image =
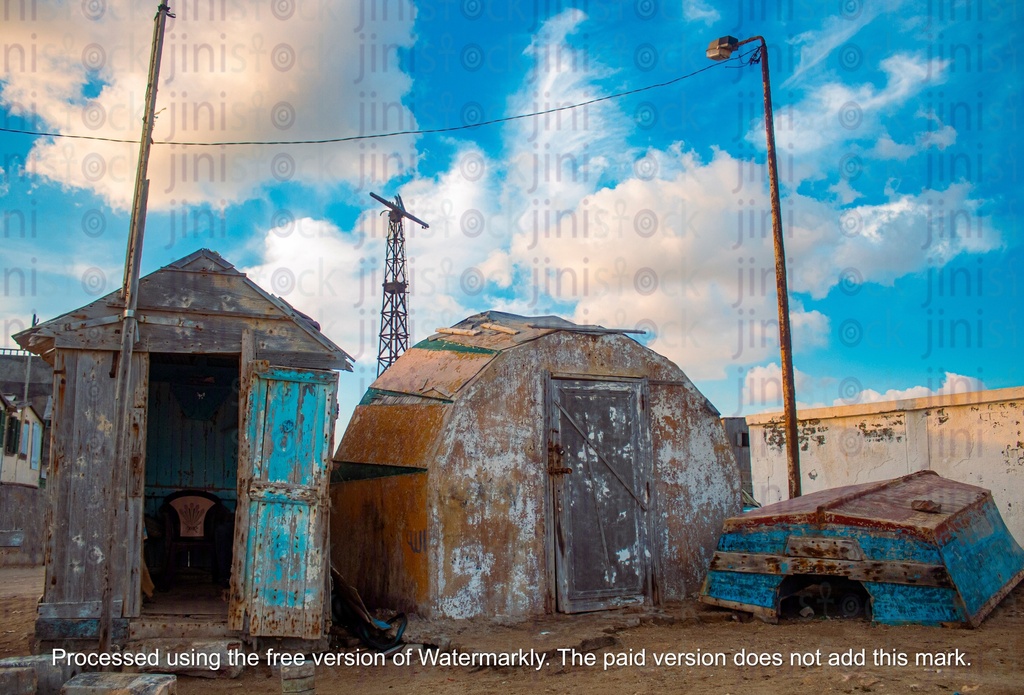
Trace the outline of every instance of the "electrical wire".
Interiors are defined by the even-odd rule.
[[[716,62],[687,74],[662,82],[611,94],[576,103],[528,113],[486,120],[477,123],[429,129],[409,130],[318,139],[265,141],[246,140],[242,141],[199,142],[183,141],[153,141],[152,145],[193,146],[210,146],[296,145],[341,143],[401,136],[439,134],[478,128],[491,125],[558,113],[669,86],[725,64]],[[138,144],[137,140],[25,130],[0,127],[0,132],[46,137],[87,140],[117,143]],[[738,56],[741,61],[747,55],[755,50]]]

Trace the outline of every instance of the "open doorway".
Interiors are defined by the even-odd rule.
[[[143,598],[142,614],[185,615],[226,620],[237,495],[239,408],[238,400],[239,358],[235,355],[199,355],[150,353],[144,506],[146,533],[144,557],[155,588],[152,598]]]

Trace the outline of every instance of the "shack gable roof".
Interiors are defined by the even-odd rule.
[[[240,350],[242,330],[253,330],[257,358],[279,362],[284,357],[290,365],[351,370],[352,358],[320,332],[318,324],[284,300],[268,293],[214,251],[202,249],[140,278],[137,316],[139,323],[138,351],[201,353],[236,353]],[[123,308],[121,293],[117,290],[91,303],[16,334],[13,338],[24,348],[51,360],[55,348],[116,349],[120,346],[121,312]]]
[[[933,471],[924,470],[891,480],[828,489],[769,505],[726,520],[724,527],[725,532],[746,528],[779,524],[796,525],[816,525],[833,524],[908,532],[924,540],[933,541],[966,510],[992,497],[986,489],[943,478]],[[915,501],[927,501],[939,506],[932,512],[914,510]]]
[[[488,311],[467,318],[449,328],[442,328],[408,350],[373,383],[361,404],[409,402],[409,396],[420,399],[449,402],[458,398],[459,392],[500,353],[559,331],[592,334],[619,334],[627,331],[588,325],[578,325],[557,316],[528,317],[497,311]]]

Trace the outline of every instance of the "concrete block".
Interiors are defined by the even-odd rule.
[[[85,673],[77,676],[65,684],[61,691],[61,695],[176,695],[176,676],[163,674],[90,673]]]
[[[81,672],[81,668],[71,665],[53,665],[52,654],[41,654],[37,655],[14,657],[0,659],[0,672],[6,669],[28,667],[33,669],[36,675],[36,688],[34,692],[38,695],[59,695],[63,684]],[[0,692],[7,693],[5,689],[0,689]]]
[[[231,653],[244,652],[242,641],[235,639],[188,639],[167,638],[145,640],[129,643],[126,651],[159,655],[155,666],[139,666],[139,671],[183,675],[206,678],[237,678],[242,672],[245,666],[241,663],[231,664]]]
[[[29,667],[9,667],[0,669],[0,691],[6,695],[36,695],[36,687],[37,683],[35,670]]]
[[[313,695],[315,691],[315,669],[313,663],[309,662],[300,665],[289,665],[280,667],[281,691],[283,695]]]

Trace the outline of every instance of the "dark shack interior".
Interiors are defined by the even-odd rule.
[[[201,585],[228,585],[238,471],[238,390],[239,358],[232,355],[194,355],[151,353],[146,451],[145,506],[147,534],[146,559],[157,588],[171,596],[157,595],[157,603],[166,604],[185,587],[194,590]]]

